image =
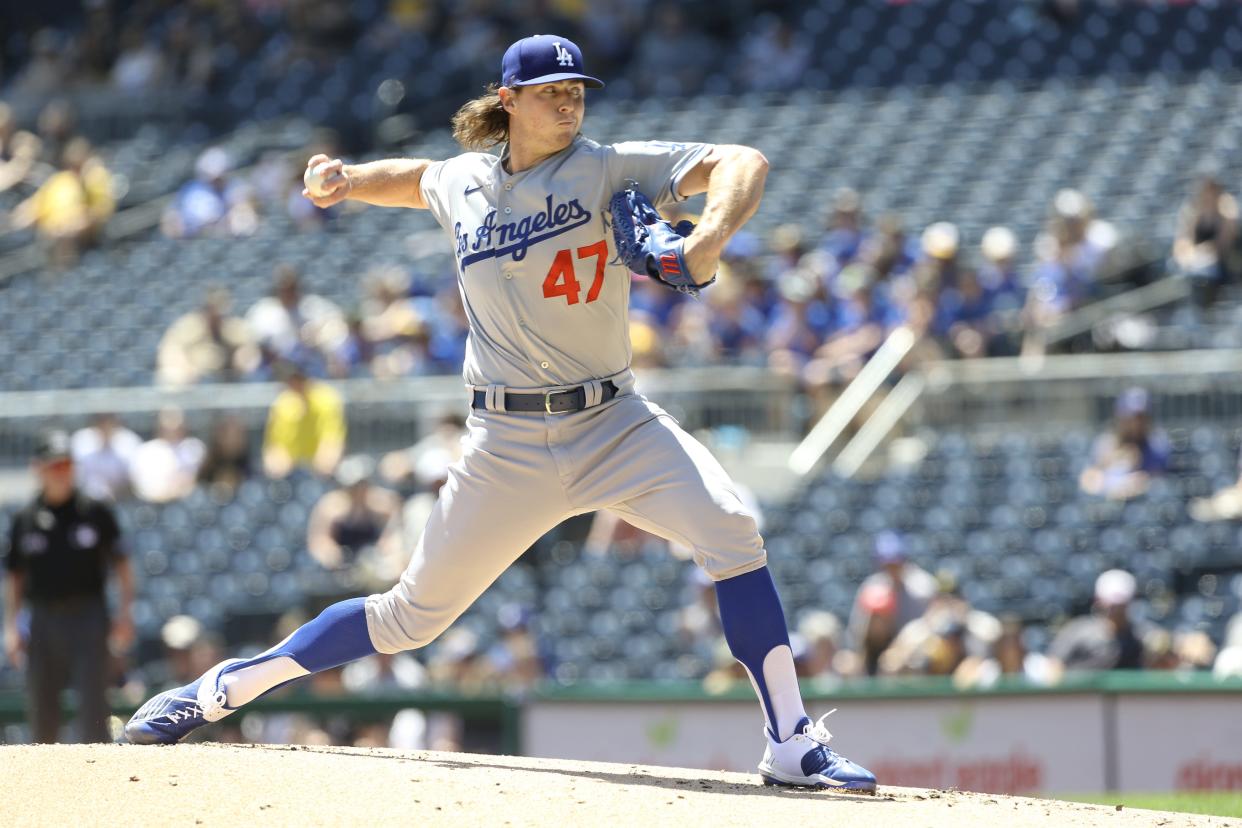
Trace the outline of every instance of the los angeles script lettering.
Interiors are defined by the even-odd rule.
[[[557,234],[557,230],[567,230],[585,223],[591,219],[591,212],[582,206],[577,199],[571,199],[566,202],[555,204],[550,193],[546,198],[545,210],[513,222],[497,223],[497,213],[494,209],[488,213],[483,222],[473,233],[463,231],[461,221],[455,224],[454,231],[457,241],[456,252],[459,260],[469,253],[475,253],[496,247],[496,254],[511,253],[514,260],[519,261],[523,259],[532,243]],[[538,239],[530,238],[549,230],[553,231]]]

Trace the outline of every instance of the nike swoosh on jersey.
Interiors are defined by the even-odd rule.
[[[483,188],[482,185],[472,187],[466,187],[464,192],[465,196],[468,196],[475,192],[479,191]]]

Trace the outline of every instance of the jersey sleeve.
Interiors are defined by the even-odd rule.
[[[0,551],[3,555],[4,561],[3,570],[14,573],[19,573],[25,571],[25,561],[21,549],[20,543],[23,522],[19,515],[15,515],[12,520],[8,535],[6,546],[0,547]]]
[[[698,164],[712,149],[714,145],[702,143],[680,143],[659,141],[617,143],[608,148],[609,171],[612,192],[623,189],[630,180],[636,182],[639,190],[648,196],[657,208],[686,199],[677,188],[684,175]]]
[[[448,217],[448,202],[446,196],[446,183],[449,177],[448,165],[450,161],[434,161],[424,171],[419,184],[424,202],[438,223],[443,227],[447,227]]]
[[[93,522],[100,536],[100,545],[110,557],[123,557],[126,553],[120,528],[112,509],[106,503],[96,502]]]

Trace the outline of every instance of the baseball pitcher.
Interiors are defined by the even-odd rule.
[[[375,205],[429,210],[448,235],[470,329],[463,370],[471,412],[464,456],[453,467],[403,578],[387,592],[337,603],[270,650],[253,658],[226,660],[189,685],[157,695],[137,711],[124,730],[132,743],[171,743],[289,681],[378,652],[391,653],[425,646],[443,632],[535,540],[569,516],[607,508],[639,527],[685,546],[715,582],[723,629],[732,653],[746,668],[761,702],[767,746],[758,770],[766,783],[874,792],[874,775],[830,749],[824,718],[812,723],[800,697],[784,614],[768,569],[762,540],[722,466],[663,410],[634,391],[627,312],[631,268],[691,294],[711,283],[723,245],[758,209],[768,161],[748,147],[650,141],[602,145],[582,136],[586,89],[604,85],[586,72],[580,49],[567,38],[539,34],[514,42],[502,57],[500,84],[462,107],[453,119],[454,135],[468,151],[449,160],[394,159],[351,166],[322,155],[308,159],[305,195],[322,208],[349,198]],[[658,208],[706,191],[706,205],[697,227],[663,221]]]

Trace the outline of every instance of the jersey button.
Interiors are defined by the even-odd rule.
[[[504,189],[508,191],[512,190],[513,186],[512,183],[506,183]]]
[[[513,276],[511,272],[507,272],[503,275],[505,275],[505,279],[510,280],[514,277]]]
[[[511,214],[512,212],[512,208],[510,207],[505,207],[504,209],[504,213],[507,214]]]
[[[545,361],[544,361],[540,363],[540,367],[544,369],[548,369],[549,367],[549,363]]]

